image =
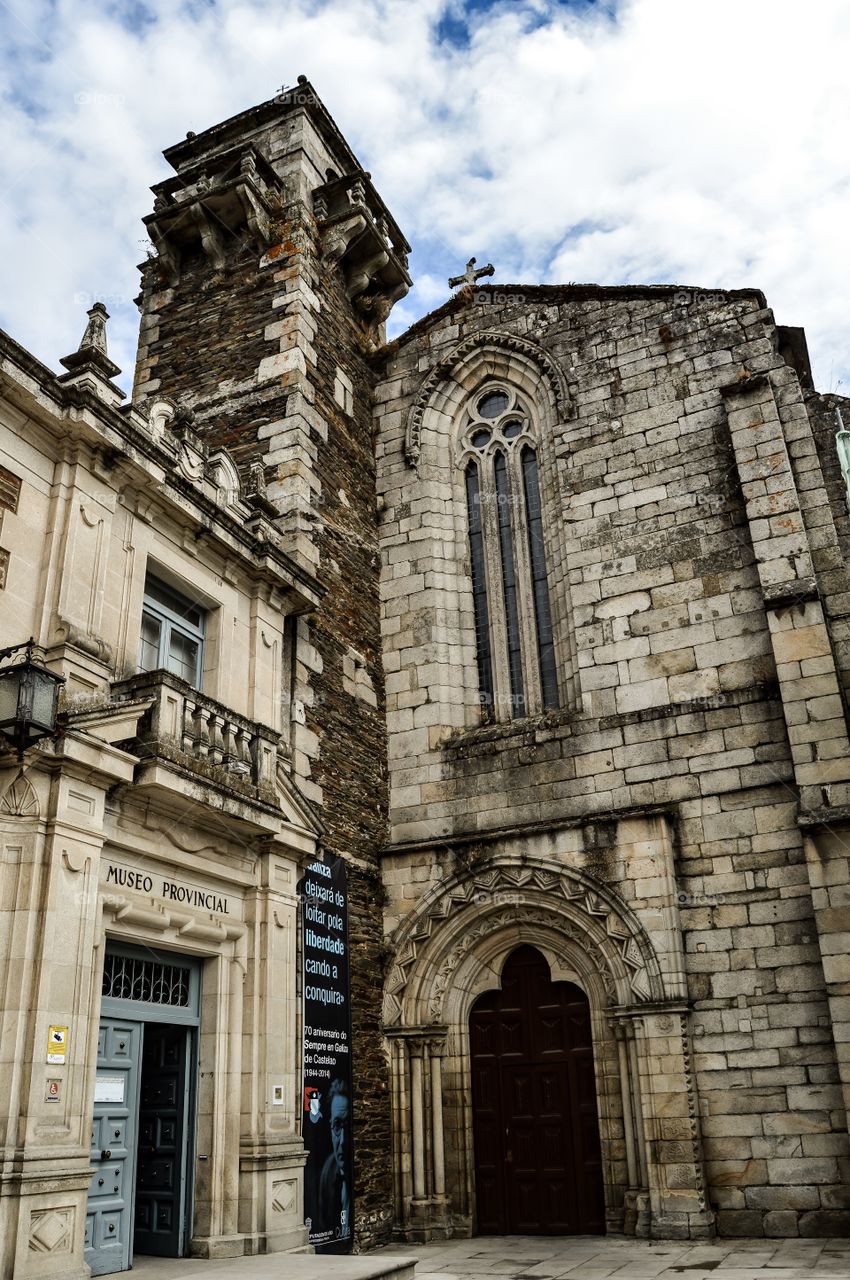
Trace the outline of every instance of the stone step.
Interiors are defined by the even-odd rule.
[[[134,1259],[132,1271],[133,1280],[192,1280],[196,1277],[211,1277],[215,1280],[413,1280],[416,1261],[413,1257],[380,1253],[350,1256],[280,1253],[260,1256],[213,1260],[201,1259],[166,1259],[140,1256]]]

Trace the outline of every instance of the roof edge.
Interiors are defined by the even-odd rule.
[[[668,298],[680,293],[722,296],[725,300],[748,299],[757,301],[759,309],[767,307],[766,297],[761,290],[754,288],[728,289],[708,289],[691,285],[616,285],[578,284],[534,285],[514,283],[477,285],[471,289],[463,288],[438,307],[416,320],[408,329],[376,352],[374,358],[376,364],[390,358],[405,347],[407,343],[429,328],[438,317],[449,316],[473,304],[473,295],[506,295],[505,301],[514,300],[524,302],[534,300],[582,301],[627,298]],[[520,296],[510,300],[511,294]]]

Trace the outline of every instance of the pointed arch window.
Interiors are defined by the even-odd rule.
[[[531,413],[519,396],[509,386],[489,386],[476,393],[466,407],[461,446],[466,492],[478,680],[481,704],[487,716],[505,720],[559,707],[557,668],[547,573],[537,449]]]

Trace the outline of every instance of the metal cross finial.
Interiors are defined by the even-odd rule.
[[[455,277],[449,278],[448,283],[450,288],[454,288],[460,285],[471,286],[480,278],[494,275],[495,268],[493,264],[489,264],[485,267],[480,269],[475,269],[476,258],[472,256],[467,263],[466,270],[464,274]]]

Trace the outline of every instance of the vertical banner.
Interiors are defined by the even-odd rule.
[[[308,1155],[304,1175],[304,1205],[310,1243],[321,1253],[349,1253],[353,1242],[353,1177],[351,1031],[348,938],[348,907],[346,866],[341,858],[331,863],[315,862],[309,866],[301,885],[303,976],[303,1092],[302,1135]]]

